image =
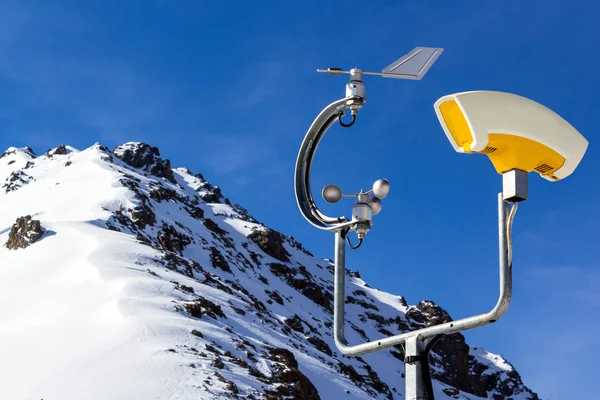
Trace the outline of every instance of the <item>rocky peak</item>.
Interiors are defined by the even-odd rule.
[[[147,172],[157,177],[164,178],[175,184],[176,182],[169,159],[162,159],[158,148],[141,142],[128,142],[115,148],[113,152],[115,156],[130,166]]]
[[[5,157],[19,153],[22,153],[26,155],[30,158],[34,158],[37,156],[34,152],[30,147],[18,148],[13,147],[9,147],[8,149],[1,154],[0,155],[0,159],[4,158]]]
[[[71,149],[66,147],[63,143],[61,145],[53,149],[49,149],[46,153],[45,155],[49,157],[51,157],[55,155],[66,155],[70,153]]]

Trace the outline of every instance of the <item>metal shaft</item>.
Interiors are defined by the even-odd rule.
[[[345,308],[345,249],[346,243],[340,231],[335,231],[335,252],[334,289],[334,340],[337,346],[339,344],[346,346],[347,342],[345,338],[344,328]]]
[[[411,362],[405,362],[405,398],[408,400],[434,400],[432,399],[428,399],[425,380],[423,375],[422,362],[419,358],[422,356],[427,357],[427,354],[424,354],[424,344],[418,335],[411,335],[406,339],[405,348],[405,360],[411,358],[415,360]]]

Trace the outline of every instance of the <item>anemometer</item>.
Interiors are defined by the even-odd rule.
[[[322,191],[322,197],[329,203],[336,203],[344,197],[351,197],[355,199],[350,218],[326,216],[317,206],[312,195],[310,183],[310,171],[316,150],[325,133],[337,122],[346,129],[352,126],[366,100],[363,76],[367,75],[413,80],[420,80],[442,53],[442,48],[417,47],[379,72],[367,72],[357,68],[346,70],[331,68],[316,71],[336,75],[349,75],[350,79],[346,86],[345,97],[326,106],[311,125],[301,145],[296,163],[294,184],[297,203],[304,218],[315,227],[335,233],[334,314],[334,340],[339,351],[346,356],[358,356],[399,345],[404,346],[405,382],[405,395],[407,400],[433,400],[433,392],[427,357],[429,351],[442,336],[494,323],[504,315],[510,303],[512,292],[512,225],[518,203],[528,199],[528,173],[533,172],[550,181],[559,181],[573,173],[587,150],[588,142],[576,129],[556,113],[535,101],[514,94],[490,91],[470,91],[445,96],[434,102],[434,109],[443,130],[455,151],[462,153],[487,155],[502,179],[502,190],[498,196],[499,271],[500,288],[498,302],[489,312],[360,344],[350,345],[344,335],[345,283],[345,262],[346,242],[351,249],[359,248],[373,224],[371,219],[382,210],[382,201],[390,192],[390,183],[385,179],[377,180],[370,191],[345,195],[337,185],[327,185]],[[352,245],[348,235],[355,231],[358,241],[356,245]],[[351,117],[349,122],[342,121],[349,109]]]

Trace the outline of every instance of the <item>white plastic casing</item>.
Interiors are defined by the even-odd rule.
[[[582,159],[588,147],[588,142],[578,131],[559,115],[546,107],[530,99],[510,93],[491,91],[470,91],[443,96],[434,103],[435,112],[446,135],[456,151],[464,153],[466,151],[456,143],[445,122],[440,110],[440,105],[449,100],[454,100],[461,109],[473,137],[470,147],[473,152],[478,152],[484,149],[489,141],[489,134],[508,134],[520,136],[536,141],[552,149],[566,159],[563,165],[553,173],[555,177],[562,179],[570,175],[576,168]],[[552,181],[551,177],[541,176],[546,179]]]

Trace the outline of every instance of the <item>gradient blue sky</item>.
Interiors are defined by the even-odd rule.
[[[317,256],[332,257],[333,235],[313,229],[298,212],[293,194],[293,171],[297,151],[308,126],[325,105],[343,96],[346,79],[315,73],[316,68],[339,67],[378,70],[417,45],[445,47],[443,54],[422,82],[366,78],[368,101],[353,129],[333,128],[319,147],[312,180],[316,191],[332,181],[348,192],[368,187],[377,178],[388,177],[393,189],[363,247],[349,253],[349,267],[357,269],[371,286],[405,296],[410,303],[427,297],[444,306],[455,319],[488,310],[497,297],[496,195],[502,182],[486,157],[455,154],[439,126],[431,104],[444,94],[477,89],[500,90],[527,96],[555,110],[592,142],[577,172],[563,182],[551,183],[531,175],[529,200],[520,207],[515,224],[514,300],[506,316],[496,324],[465,333],[469,342],[502,354],[515,365],[526,383],[544,398],[578,399],[599,397],[596,386],[600,341],[600,272],[599,265],[600,183],[597,122],[599,21],[600,7],[593,1],[375,1],[371,2],[277,1],[54,1],[1,1],[0,7],[0,147],[29,146],[39,153],[63,143],[83,149],[98,141],[111,147],[127,141],[144,141],[157,146],[177,166],[186,166],[222,188],[226,196],[248,208],[259,220],[302,241]],[[350,200],[342,205],[322,206],[330,213],[350,213]]]

